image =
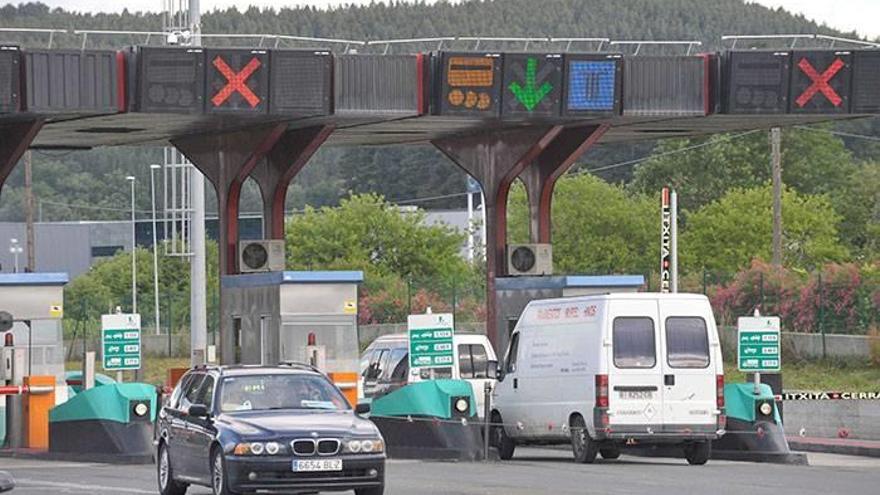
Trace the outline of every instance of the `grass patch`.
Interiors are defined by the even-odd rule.
[[[783,386],[787,390],[857,392],[870,392],[880,390],[880,368],[870,366],[860,363],[845,363],[825,361],[808,362],[804,361],[787,364],[783,361]],[[736,369],[736,364],[728,362],[725,365],[725,382],[730,383],[751,381],[751,374],[746,375]]]

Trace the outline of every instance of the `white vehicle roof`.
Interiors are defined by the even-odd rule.
[[[694,300],[707,301],[708,299],[705,295],[701,294],[687,293],[667,293],[641,292],[639,293],[611,293],[569,297],[562,298],[534,300],[530,302],[528,306],[547,305],[562,303],[570,303],[589,302],[611,300]]]

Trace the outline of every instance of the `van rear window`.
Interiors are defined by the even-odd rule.
[[[613,359],[616,368],[653,368],[656,363],[656,348],[654,324],[653,319],[646,317],[619,317],[614,320],[612,333]]]
[[[667,361],[670,367],[677,368],[704,368],[708,367],[710,360],[708,334],[706,323],[702,317],[668,317],[665,324],[667,355]]]

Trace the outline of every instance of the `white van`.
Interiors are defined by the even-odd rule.
[[[571,443],[576,461],[591,464],[599,452],[605,459],[618,457],[623,446],[675,444],[682,446],[690,464],[705,464],[711,452],[711,442],[724,433],[723,365],[717,329],[707,297],[691,294],[622,293],[580,297],[532,301],[525,309],[512,334],[493,397],[492,422],[500,425],[493,428],[492,441],[503,459],[510,459],[517,444],[540,443]]]
[[[362,397],[371,398],[381,397],[408,384],[431,378],[426,370],[410,369],[409,358],[408,338],[406,334],[393,334],[379,337],[370,344],[361,356],[361,367]],[[435,378],[461,379],[470,382],[476,402],[478,415],[482,418],[484,407],[484,387],[486,383],[494,385],[497,366],[497,358],[491,343],[485,335],[479,334],[455,333],[453,338],[455,366],[447,369],[447,373],[434,374]]]

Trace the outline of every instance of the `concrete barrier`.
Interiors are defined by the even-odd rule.
[[[784,427],[787,435],[826,438],[838,438],[842,436],[846,438],[868,440],[880,440],[880,400],[789,400],[784,402]]]

